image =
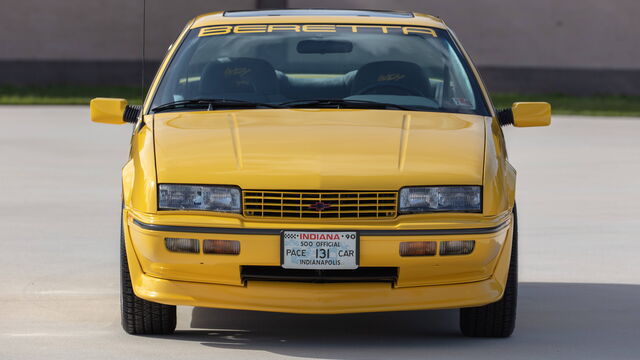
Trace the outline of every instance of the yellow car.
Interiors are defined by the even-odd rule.
[[[474,66],[454,35],[440,18],[418,13],[344,10],[227,11],[203,15],[191,20],[165,56],[142,107],[129,106],[125,100],[98,98],[91,100],[91,119],[97,123],[134,124],[129,160],[122,169],[122,325],[131,334],[169,334],[176,329],[176,305],[312,314],[332,314],[452,308],[460,308],[461,331],[466,336],[507,337],[515,327],[517,280],[517,234],[514,169],[508,162],[501,125],[544,126],[550,123],[549,103],[514,103],[511,109],[496,111]]]

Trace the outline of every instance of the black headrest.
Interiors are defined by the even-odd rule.
[[[396,85],[416,91],[426,97],[430,97],[431,91],[429,81],[420,67],[415,63],[400,61],[381,61],[364,64],[357,72],[353,81],[352,88],[352,94],[357,94],[369,88],[373,88],[379,85],[381,89],[388,84],[390,91]]]
[[[236,57],[237,58],[220,58],[207,65],[201,77],[201,94],[205,96],[218,97],[233,93],[271,95],[277,92],[277,79],[274,67],[268,62],[264,60],[252,58]]]

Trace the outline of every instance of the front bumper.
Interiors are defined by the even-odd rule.
[[[267,311],[322,314],[452,308],[484,305],[499,300],[504,292],[510,258],[512,230],[510,214],[491,226],[468,229],[382,230],[378,231],[361,229],[360,267],[398,267],[398,280],[394,283],[314,283],[259,281],[241,281],[241,266],[280,266],[280,242],[278,229],[245,229],[214,227],[173,226],[150,221],[125,211],[125,238],[133,287],[137,296],[151,301],[168,304]],[[164,248],[164,237],[183,237],[205,239],[237,240],[241,242],[241,254],[237,256],[171,253]],[[472,254],[460,256],[400,257],[399,250],[400,241],[476,240],[476,246]]]

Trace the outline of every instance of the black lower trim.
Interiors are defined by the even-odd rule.
[[[327,283],[348,282],[388,282],[393,283],[397,281],[398,275],[398,269],[395,267],[362,267],[351,270],[317,270],[295,269],[286,269],[276,266],[241,266],[241,279],[244,281],[274,281],[297,282]]]
[[[280,235],[282,229],[237,228],[198,227],[188,226],[161,225],[144,223],[134,218],[133,223],[141,228],[154,231],[171,232],[198,233],[231,234],[264,235]],[[358,230],[360,236],[407,236],[430,235],[456,235],[487,234],[494,233],[503,229],[509,225],[509,221],[506,221],[494,227],[478,228],[452,229],[434,229],[412,230]],[[344,229],[338,229],[334,231],[344,231]],[[326,229],[322,231],[332,231]]]

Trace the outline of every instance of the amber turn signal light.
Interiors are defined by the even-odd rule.
[[[400,242],[400,255],[404,257],[409,256],[434,256],[436,253],[437,243],[434,241],[422,241],[418,242]]]
[[[240,242],[231,240],[204,240],[203,245],[203,252],[206,254],[219,254],[238,255],[240,252]]]
[[[167,249],[172,252],[193,253],[199,253],[199,242],[197,239],[179,238],[165,238],[165,245]]]

